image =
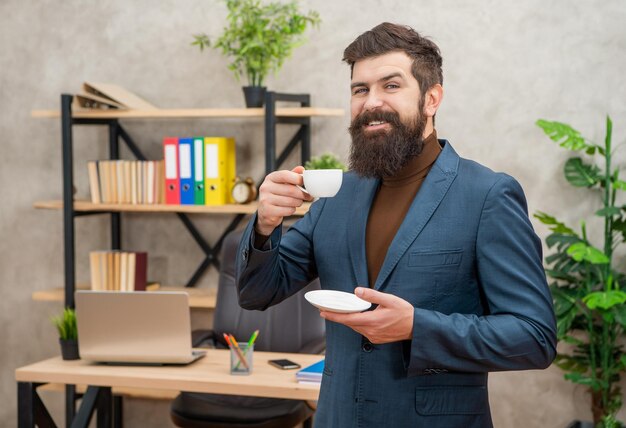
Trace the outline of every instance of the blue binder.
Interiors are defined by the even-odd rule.
[[[179,166],[180,188],[180,205],[192,205],[195,203],[194,198],[194,161],[193,138],[179,138]]]

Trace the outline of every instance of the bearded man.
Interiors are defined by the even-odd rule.
[[[460,158],[447,140],[437,139],[433,121],[443,98],[442,59],[437,45],[408,27],[385,22],[359,36],[344,52],[344,59],[351,68],[351,171],[345,174],[342,187],[336,196],[315,201],[305,216],[282,235],[281,221],[311,196],[301,190],[303,167],[270,173],[261,185],[258,210],[246,228],[237,257],[237,279],[241,307],[264,310],[288,297],[318,277],[323,289],[347,291],[373,304],[370,311],[346,314],[322,310],[319,314],[326,319],[327,349],[315,426],[327,428],[372,427],[442,427],[483,428],[492,426],[487,389],[487,374],[491,371],[547,368],[555,357],[556,329],[551,299],[542,264],[541,245],[528,218],[525,197],[519,184],[507,174],[496,173],[472,161]]]

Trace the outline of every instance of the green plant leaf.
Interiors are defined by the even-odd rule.
[[[534,217],[544,224],[548,225],[550,230],[555,233],[563,235],[577,235],[574,231],[563,223],[559,221],[554,217],[546,213],[538,211],[534,215]]]
[[[611,206],[599,210],[595,212],[595,215],[602,217],[610,217],[618,215],[620,215],[622,211],[623,210],[619,207]]]
[[[194,42],[191,43],[191,45],[199,47],[200,51],[203,51],[205,47],[209,47],[210,45],[210,41],[209,37],[205,34],[197,34],[199,35],[194,35]]]
[[[607,291],[598,291],[592,292],[585,296],[582,299],[589,309],[598,309],[607,310],[617,305],[625,304],[626,300],[626,293],[619,290],[609,290]]]
[[[77,339],[77,326],[76,315],[74,310],[70,308],[65,308],[61,316],[53,317],[52,320],[58,331],[60,338],[64,340],[71,339]]]
[[[317,157],[313,157],[305,163],[305,169],[342,169],[344,172],[346,169],[345,165],[332,153],[327,153]]]
[[[564,378],[572,382],[590,387],[594,390],[598,390],[607,384],[599,378],[594,379],[581,373],[573,372],[575,373],[571,373],[565,374]]]
[[[599,182],[603,178],[599,175],[600,171],[599,168],[594,165],[585,164],[581,158],[575,157],[576,158],[571,158],[565,163],[564,172],[566,180],[572,185],[576,187],[591,187]]]
[[[626,190],[626,181],[620,180],[615,180],[613,183],[613,187],[620,190]]]
[[[603,252],[592,246],[588,245],[583,242],[579,242],[568,247],[567,254],[577,261],[585,261],[594,264],[605,264],[609,262],[608,256]]]
[[[562,354],[558,354],[553,363],[560,368],[565,371],[569,371],[577,373],[585,373],[588,369],[588,363],[579,357],[574,357],[567,355]]]
[[[568,335],[567,335],[563,337],[562,340],[567,343],[579,346],[584,346],[585,344],[583,341],[572,336]]]
[[[588,150],[594,145],[589,145],[577,130],[573,129],[570,125],[555,121],[549,121],[541,119],[536,121],[536,125],[543,129],[544,133],[554,141],[560,144],[560,146],[573,151]]]
[[[618,219],[613,219],[612,226],[613,230],[621,234],[623,239],[626,241],[626,221],[623,217]],[[626,207],[622,206],[621,209],[626,211]]]
[[[551,234],[545,239],[547,245],[551,248],[555,245],[560,250],[580,241],[582,240],[570,229],[564,232],[570,232],[573,234],[567,234],[555,233]],[[558,230],[562,229],[556,228]]]
[[[616,323],[617,322],[624,328],[626,328],[626,305],[616,305],[611,308],[613,312]],[[626,356],[622,357],[626,359]]]

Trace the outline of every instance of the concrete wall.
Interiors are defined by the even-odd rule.
[[[626,5],[622,0],[488,1],[481,2],[352,0],[342,1],[308,0],[301,5],[318,10],[324,23],[268,83],[272,90],[311,93],[314,106],[349,108],[349,70],[340,62],[343,49],[357,35],[384,20],[405,23],[434,38],[443,52],[446,96],[437,118],[439,136],[450,139],[460,154],[517,177],[526,190],[530,213],[539,210],[554,213],[574,225],[597,209],[597,200],[587,193],[570,189],[560,174],[567,154],[546,139],[533,122],[539,117],[569,122],[594,141],[603,140],[605,114],[614,118],[614,142],[623,142],[626,134],[626,31]],[[200,53],[189,45],[194,33],[219,34],[227,11],[219,0],[53,1],[1,0],[0,5],[0,191],[0,287],[3,293],[0,302],[0,427],[16,425],[16,386],[12,376],[14,368],[58,353],[57,337],[48,319],[62,308],[58,303],[32,302],[31,292],[63,284],[62,221],[61,212],[33,210],[33,201],[61,198],[60,121],[30,118],[31,109],[58,109],[60,94],[77,92],[84,80],[115,82],[129,88],[160,107],[243,107],[240,85],[226,68],[227,62],[215,51]],[[565,382],[558,368],[544,371],[494,374],[491,378],[491,401],[496,427],[563,427],[574,418],[590,418],[585,390]],[[150,277],[168,285],[184,283],[203,256],[173,215],[124,215],[124,247],[149,250]],[[259,178],[262,173],[262,122],[235,120],[165,120],[161,121],[130,121],[124,124],[150,158],[161,158],[161,138],[165,135],[223,134],[237,137],[239,170]],[[75,127],[75,172],[78,197],[88,196],[85,161],[107,157],[107,134],[104,128]],[[88,279],[87,251],[109,246],[106,220],[93,217],[76,221],[78,281]],[[347,117],[314,120],[313,154],[331,150],[345,158],[349,145]],[[128,426],[169,426],[167,403],[129,400],[126,407]],[[203,233],[213,240],[227,220],[209,215],[194,217]],[[45,394],[57,417],[63,412],[59,393]],[[203,312],[195,315],[197,323],[209,322],[209,315]],[[546,229],[534,222],[539,235],[546,236]],[[210,286],[210,274],[200,286]]]

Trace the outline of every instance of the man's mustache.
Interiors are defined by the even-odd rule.
[[[367,125],[373,121],[381,121],[386,122],[394,126],[398,126],[401,124],[399,116],[397,113],[390,111],[366,111],[357,116],[352,122],[350,128],[351,131],[361,128]]]

